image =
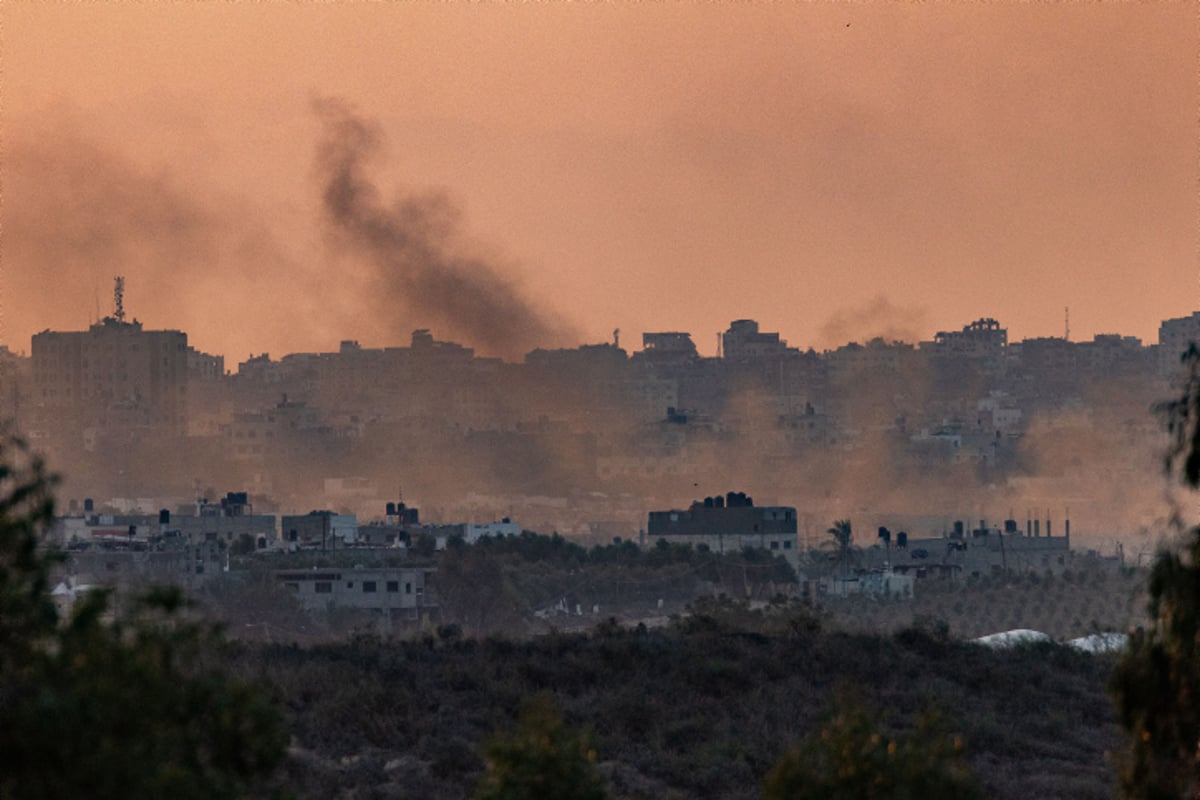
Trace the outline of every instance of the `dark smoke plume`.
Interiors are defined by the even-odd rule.
[[[856,307],[839,309],[821,326],[820,336],[825,346],[835,348],[850,341],[866,342],[874,338],[881,338],[888,341],[899,341],[916,344],[920,339],[922,330],[926,327],[926,310],[894,306],[884,295],[878,295],[864,304]]]
[[[490,353],[515,358],[536,347],[561,344],[574,338],[570,328],[554,315],[537,308],[514,283],[485,259],[462,252],[459,242],[458,211],[446,197],[435,195],[404,195],[387,206],[378,187],[367,174],[366,164],[381,151],[382,137],[378,125],[357,115],[347,104],[337,99],[314,99],[314,109],[324,128],[316,154],[316,171],[322,186],[323,210],[335,244],[359,264],[368,268],[376,315],[392,320],[398,303],[412,316]]]
[[[84,134],[86,120],[68,109],[29,119],[7,139],[4,162],[3,255],[6,268],[0,286],[7,328],[3,342],[18,351],[29,350],[31,334],[41,329],[79,330],[111,311],[112,276],[125,275],[128,281],[127,311],[150,326],[184,329],[195,347],[229,356],[233,368],[248,348],[274,350],[316,348],[346,333],[325,316],[314,270],[293,259],[265,223],[260,208],[200,181],[190,180],[170,166],[150,167],[138,163],[117,147]],[[298,332],[293,318],[312,320]],[[261,297],[278,299],[266,308]]]

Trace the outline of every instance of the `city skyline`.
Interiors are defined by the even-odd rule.
[[[647,341],[648,337],[684,336],[694,345],[699,358],[720,358],[723,354],[721,341],[742,323],[751,323],[757,332],[761,327],[765,335],[777,338],[780,347],[804,353],[830,354],[848,346],[865,346],[877,341],[889,346],[909,346],[916,349],[935,344],[937,339],[946,334],[957,334],[979,324],[988,323],[996,326],[1006,334],[1008,344],[1017,344],[1027,341],[1057,339],[1075,344],[1092,342],[1104,337],[1136,338],[1141,347],[1157,346],[1163,333],[1162,325],[1175,322],[1181,330],[1200,327],[1200,323],[1190,324],[1200,316],[1200,310],[1183,316],[1161,320],[1156,337],[1148,341],[1123,331],[1111,330],[1098,332],[1086,338],[1071,334],[1067,329],[1045,336],[1018,337],[1010,335],[1004,321],[985,316],[965,321],[959,326],[943,319],[929,335],[914,339],[890,336],[885,332],[878,335],[833,341],[821,349],[791,342],[771,325],[763,326],[761,320],[751,317],[728,321],[725,329],[715,331],[716,345],[706,349],[693,331],[670,331],[648,328],[635,332],[636,338],[614,329],[608,340],[586,341],[556,347],[537,345],[513,358],[501,359],[510,363],[520,363],[530,354],[540,350],[580,350],[592,347],[612,345],[631,355],[654,345]],[[189,339],[188,348],[201,354],[215,356],[225,360],[231,373],[240,362],[263,358],[279,359],[290,355],[333,354],[346,349],[385,350],[408,347],[419,333],[423,339],[474,349],[466,342],[442,335],[437,329],[418,328],[392,341],[364,342],[357,339],[339,338],[315,349],[273,352],[249,350],[244,357],[234,360],[226,353],[205,350]],[[33,335],[81,333],[103,329],[107,324],[129,325],[152,332],[182,332],[187,338],[188,330],[168,324],[161,326],[147,324],[131,311],[118,318],[114,310],[89,319],[86,325],[63,329],[44,328]],[[9,347],[9,353],[29,357],[29,351]],[[123,276],[116,276],[122,283],[122,302],[125,302]],[[475,352],[476,357],[490,357],[485,353]]]
[[[1062,5],[706,7],[584,6],[6,6],[2,10],[5,60],[2,344],[21,351],[40,329],[75,330],[104,315],[113,274],[129,277],[129,308],[149,327],[186,329],[194,346],[238,361],[251,353],[325,351],[347,338],[372,346],[400,343],[417,327],[511,360],[522,349],[441,322],[459,312],[412,300],[449,267],[471,275],[483,265],[485,297],[502,285],[556,335],[541,346],[574,346],[657,330],[689,331],[705,356],[729,320],[753,317],[801,350],[879,335],[916,341],[987,315],[1001,320],[1017,339],[1061,335],[1068,305],[1073,340],[1116,331],[1153,343],[1158,323],[1197,308],[1196,18],[1186,3],[1145,6]],[[371,132],[371,145],[356,155],[356,229],[327,204],[336,171],[321,170],[320,152],[347,120]],[[397,263],[395,233],[367,245],[345,239],[384,219],[411,223],[415,216],[424,237]]]

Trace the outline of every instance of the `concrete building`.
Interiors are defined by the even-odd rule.
[[[1061,574],[1070,568],[1071,558],[1069,521],[1064,524],[1062,536],[1051,535],[1052,520],[1028,520],[1024,532],[1015,520],[1004,520],[1003,527],[990,526],[983,520],[972,531],[964,521],[957,520],[945,536],[913,538],[898,532],[886,546],[873,546],[863,551],[861,562],[866,567],[890,566],[895,572],[920,578],[984,576],[1008,572],[1012,573]]]
[[[992,360],[1002,359],[1007,342],[1007,330],[1001,327],[997,320],[990,318],[982,318],[966,325],[959,331],[938,331],[931,342],[922,342],[921,350],[930,350],[934,356]]]
[[[18,430],[22,429],[29,403],[28,394],[30,390],[31,374],[30,358],[22,354],[13,353],[7,346],[0,345],[0,419],[12,422]]]
[[[686,365],[698,359],[699,355],[690,333],[682,332],[651,332],[642,334],[643,349],[634,355],[634,359],[658,366],[667,365]]]
[[[186,334],[177,330],[146,331],[138,321],[126,322],[122,317],[108,317],[82,332],[55,332],[47,330],[32,336],[33,400],[45,429],[64,432],[67,440],[76,440],[86,427],[149,429],[181,436],[187,431],[188,347]]]
[[[819,579],[814,586],[818,596],[823,595],[844,598],[859,595],[881,598],[911,599],[914,592],[915,576],[887,568],[882,568],[856,574],[830,576]]]
[[[758,322],[754,320],[744,319],[731,322],[729,329],[723,334],[721,340],[723,358],[728,361],[755,361],[770,358],[777,358],[787,355],[789,350],[786,341],[780,339],[780,334],[760,332]]]
[[[215,503],[203,498],[197,500],[194,515],[183,514],[171,515],[160,512],[159,523],[161,529],[168,534],[173,532],[194,543],[223,541],[228,546],[244,535],[250,536],[257,551],[277,546],[279,542],[278,519],[274,514],[255,514],[246,492],[230,492]]]
[[[1160,325],[1158,339],[1159,371],[1160,377],[1171,378],[1180,375],[1180,360],[1191,344],[1200,344],[1200,310],[1186,317],[1164,320]]]
[[[351,545],[356,542],[358,526],[356,515],[342,515],[326,510],[310,511],[307,515],[282,515],[280,528],[282,543],[285,547],[332,549]]]
[[[224,356],[207,354],[189,346],[186,350],[189,381],[193,383],[204,383],[218,381],[225,376]]]
[[[686,510],[653,511],[649,514],[647,538],[650,545],[660,540],[696,546],[704,545],[712,551],[722,553],[736,553],[746,548],[761,549],[783,557],[794,566],[799,565],[799,543],[797,533],[797,513],[794,507],[755,507],[752,499],[743,494],[730,492],[725,496],[709,497],[694,503]]]
[[[354,610],[375,612],[402,619],[416,620],[422,612],[435,607],[426,591],[427,579],[434,569],[417,567],[395,568],[356,568],[299,569],[275,571],[275,578],[293,594],[303,609],[309,612],[327,612],[337,610]]]

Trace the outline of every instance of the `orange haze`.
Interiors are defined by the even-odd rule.
[[[332,349],[345,337],[371,347],[404,342],[417,326],[509,358],[531,345],[605,340],[619,327],[627,348],[645,330],[690,330],[704,353],[731,319],[752,316],[800,347],[824,347],[877,333],[924,337],[984,315],[1000,318],[1014,339],[1061,333],[1069,304],[1073,339],[1114,331],[1155,340],[1158,321],[1198,308],[1197,7],[1194,3],[1013,3],[597,4],[3,4],[0,8],[3,96],[1,342],[24,352],[37,329],[80,329],[109,310],[112,275],[127,276],[127,309],[150,327],[182,327],[198,348],[227,355],[230,367],[250,353]],[[378,135],[359,171],[361,211],[410,226],[390,232],[420,246],[400,264],[381,244],[348,244],[328,205],[330,171],[317,152],[330,130],[313,106],[331,102]],[[469,303],[436,281],[446,264],[484,275]],[[498,291],[504,302],[488,309],[475,301]]]

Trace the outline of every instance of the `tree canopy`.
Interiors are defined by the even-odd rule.
[[[219,630],[189,617],[178,589],[154,589],[138,599],[128,613],[113,613],[107,592],[87,593],[67,619],[60,619],[48,591],[53,568],[60,558],[39,541],[53,518],[53,478],[20,440],[7,436],[0,445],[0,684],[0,797],[41,798],[237,798],[270,773],[283,758],[288,738],[279,710],[269,692],[225,674],[210,656],[223,644]]]
[[[913,734],[893,736],[880,728],[876,716],[856,695],[842,690],[835,699],[818,730],[780,761],[766,780],[764,800],[922,800],[927,797],[942,800],[974,800],[984,795],[967,761],[962,736],[949,728],[943,716],[931,710],[923,713]]]
[[[1150,799],[1196,797],[1200,789],[1200,555],[1200,526],[1188,527],[1178,507],[1172,515],[1172,526],[1183,535],[1177,545],[1161,549],[1154,560],[1149,581],[1149,626],[1132,634],[1129,645],[1113,676],[1112,685],[1122,726],[1128,732],[1130,745],[1122,765],[1121,786],[1126,797]],[[1183,357],[1188,377],[1178,398],[1159,407],[1172,440],[1164,462],[1168,479],[1192,491],[1200,487],[1200,351],[1193,345]]]
[[[521,711],[518,727],[513,733],[496,735],[486,744],[487,771],[476,792],[476,800],[542,800],[546,798],[559,798],[563,800],[603,800],[607,795],[601,778],[594,765],[595,753],[586,734],[575,731],[565,725],[561,711],[550,695],[541,692],[527,700]]]

